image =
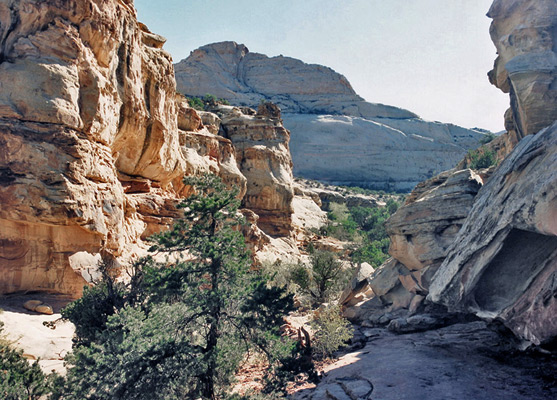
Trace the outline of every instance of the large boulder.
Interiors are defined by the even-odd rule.
[[[447,305],[452,310],[471,312],[490,319],[500,319],[518,336],[537,344],[552,340],[557,334],[557,298],[557,190],[557,122],[534,136],[525,137],[480,191],[469,216],[451,248],[448,255],[434,277],[430,287],[429,300]]]

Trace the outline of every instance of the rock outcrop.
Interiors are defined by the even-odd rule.
[[[519,139],[527,135],[536,133],[557,119],[557,88],[555,84],[557,65],[557,5],[555,0],[495,0],[487,14],[493,21],[490,30],[491,37],[497,49],[498,56],[495,62],[494,69],[489,73],[490,81],[504,92],[510,94],[512,119],[513,123],[510,128],[515,131]]]
[[[193,51],[190,56],[175,65],[177,88],[181,93],[198,96],[204,96],[208,93],[227,100],[236,105],[253,107],[258,105],[262,99],[275,103],[280,107],[283,113],[300,113],[345,114],[369,118],[383,116],[389,118],[417,118],[415,114],[399,108],[378,104],[367,103],[357,95],[346,78],[327,67],[318,65],[308,65],[297,59],[281,56],[268,59],[266,55],[250,52],[245,45],[229,41],[207,45]]]
[[[255,212],[259,217],[258,226],[266,233],[272,236],[289,236],[292,228],[292,202],[294,195],[292,167],[292,162],[289,150],[289,143],[290,133],[283,127],[278,108],[269,113],[270,105],[262,105],[258,111],[248,110],[244,114],[240,108],[229,106],[220,106],[215,110],[220,118],[224,136],[230,139],[236,150],[236,159],[240,170],[247,180],[247,190],[242,202],[242,206]]]
[[[523,138],[516,148],[497,170],[478,195],[471,212],[434,279],[430,288],[429,300],[447,305],[450,310],[472,312],[482,317],[501,320],[518,336],[536,344],[543,343],[557,337],[557,323],[554,317],[557,313],[557,285],[557,174],[555,167],[557,160],[557,123],[535,135]]]
[[[428,293],[432,278],[447,255],[448,250],[461,228],[472,207],[475,197],[483,183],[482,178],[471,169],[457,171],[450,170],[417,185],[404,204],[386,223],[386,229],[391,241],[389,252],[393,258],[365,277],[359,286],[358,293],[366,293],[359,303],[345,302],[345,316],[362,322],[371,320],[376,322],[380,320],[384,323],[389,321],[385,314],[394,312],[411,314],[417,311]]]
[[[232,42],[223,42],[204,46],[192,52],[189,57],[176,64],[177,89],[184,95],[203,96],[208,93],[227,100],[233,104],[255,107],[264,99],[279,105],[283,113],[284,125],[291,133],[290,145],[294,164],[294,175],[338,185],[354,185],[402,190],[411,190],[416,184],[456,165],[469,149],[477,147],[485,132],[466,129],[449,124],[422,121],[412,112],[394,107],[366,102],[356,94],[345,77],[326,67],[306,64],[299,60],[282,56],[270,58],[261,54],[249,52],[246,46]]]
[[[556,288],[557,276],[557,175],[555,168],[557,160],[557,96],[555,85],[557,70],[557,56],[554,49],[557,38],[557,3],[553,1],[532,1],[495,0],[488,15],[493,18],[491,36],[500,54],[489,77],[502,90],[510,93],[514,133],[521,140],[480,191],[469,216],[433,280],[428,300],[445,304],[451,310],[474,313],[483,318],[500,320],[519,337],[535,344],[549,342],[557,336],[557,324],[554,317],[557,313]]]
[[[165,39],[153,33],[136,20],[136,13],[131,0],[85,0],[77,2],[45,2],[8,0],[0,2],[0,204],[0,293],[19,291],[51,291],[79,297],[84,285],[95,277],[95,267],[100,260],[124,263],[143,253],[147,236],[170,226],[178,213],[174,205],[192,190],[181,182],[184,176],[211,172],[220,176],[229,185],[238,188],[240,198],[245,195],[247,181],[238,168],[235,149],[230,139],[218,135],[218,117],[209,113],[198,113],[189,107],[183,97],[177,95],[171,56],[162,49]],[[282,138],[281,146],[287,153],[287,139]]]

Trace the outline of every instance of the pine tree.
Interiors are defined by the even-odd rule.
[[[74,353],[68,360],[71,365],[64,393],[58,396],[65,399],[219,399],[225,397],[233,381],[234,373],[247,353],[254,350],[267,357],[270,372],[280,370],[282,360],[292,361],[293,343],[280,337],[279,329],[284,315],[293,309],[293,301],[283,290],[267,286],[265,279],[257,271],[251,270],[251,261],[239,229],[237,192],[228,190],[219,178],[209,175],[199,178],[186,178],[185,183],[195,188],[195,193],[180,204],[185,214],[170,230],[155,236],[150,256],[136,264],[132,282],[126,286],[115,283],[108,273],[104,275],[105,281],[95,288],[87,290],[82,300],[67,309],[64,315],[77,325],[77,331],[85,335],[77,338]],[[99,314],[84,316],[83,312],[92,309]]]

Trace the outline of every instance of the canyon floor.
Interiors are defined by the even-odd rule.
[[[488,328],[484,321],[455,324],[435,330],[405,334],[396,334],[383,328],[367,328],[359,327],[356,331],[356,338],[361,337],[363,348],[343,355],[334,363],[326,367],[324,377],[316,388],[299,390],[292,398],[296,400],[318,400],[322,399],[343,400],[453,400],[471,399],[478,400],[510,400],[557,399],[557,360],[555,355],[540,353],[523,353],[513,350],[507,338]]]
[[[71,301],[68,297],[54,295],[31,293],[20,294],[0,296],[0,320],[5,324],[3,333],[14,346],[24,351],[24,357],[31,360],[39,359],[39,363],[45,372],[55,371],[62,374],[65,370],[63,364],[63,358],[71,350],[74,327],[70,322],[61,320],[60,310]],[[41,314],[26,310],[22,305],[29,300],[40,300],[52,306],[54,314],[50,315]],[[44,324],[51,323],[52,328]]]
[[[470,399],[479,400],[512,400],[557,399],[557,355],[538,351],[522,352],[514,350],[509,338],[480,321],[460,323],[428,331],[403,334],[394,333],[384,328],[369,328],[356,326],[352,348],[339,356],[338,360],[324,367],[323,378],[315,388],[306,386],[291,396],[293,400],[355,400],[452,400]],[[45,371],[63,372],[63,357],[70,350],[73,327],[71,323],[59,321],[61,310],[70,299],[58,296],[30,293],[0,297],[0,319],[4,322],[8,338],[32,360],[40,358],[40,364]],[[31,299],[39,299],[51,305],[54,311],[53,315],[40,314],[23,309],[23,303]],[[44,322],[55,322],[55,329],[45,326]]]

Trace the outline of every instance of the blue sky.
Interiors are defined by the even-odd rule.
[[[165,49],[171,53],[175,62],[187,57],[191,51],[205,44],[227,40],[245,44],[252,51],[274,56],[281,54],[300,59],[306,62],[326,65],[347,77],[358,94],[370,101],[406,108],[426,119],[453,123],[467,127],[479,127],[496,131],[503,130],[503,114],[509,103],[508,96],[489,84],[486,76],[496,56],[496,50],[489,36],[490,19],[485,16],[493,0],[226,0],[166,0],[160,3],[149,0],[135,0],[139,20],[147,24],[149,29],[168,38]]]

